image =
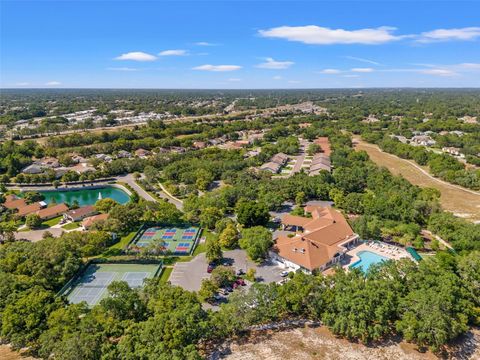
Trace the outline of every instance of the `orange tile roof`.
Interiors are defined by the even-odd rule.
[[[22,207],[18,208],[18,212],[14,215],[21,217],[25,216],[31,213],[33,213],[40,210],[43,207],[39,204],[41,203],[31,203],[33,204],[26,205]]]
[[[342,244],[350,239],[355,235],[349,224],[341,213],[331,208],[323,208],[316,206],[308,206],[304,209],[312,214],[312,218],[306,218],[298,216],[286,215],[282,218],[282,223],[288,225],[295,225],[300,226],[304,229],[303,233],[296,234],[296,236],[292,238],[283,235],[278,237],[276,240],[275,250],[280,256],[310,270],[316,269],[328,263],[335,255],[343,250]]]
[[[82,225],[86,230],[96,222],[108,219],[109,215],[110,214],[104,213],[102,214],[96,215],[88,217],[83,220]]]
[[[9,201],[5,201],[4,206],[9,209],[19,209],[19,208],[27,206],[27,205],[24,199],[12,199]]]
[[[67,205],[63,203],[61,204],[60,204],[45,208],[38,211],[37,210],[37,214],[41,217],[39,218],[45,219],[50,217],[59,215],[68,211],[70,209],[66,206]]]

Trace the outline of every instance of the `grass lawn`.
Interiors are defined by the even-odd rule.
[[[110,249],[124,249],[134,236],[137,232],[138,231],[134,231],[121,238],[120,241],[110,247]]]
[[[173,268],[174,267],[164,267],[161,273],[160,278],[160,282],[162,283],[166,283],[169,279],[171,272],[172,274]]]
[[[61,227],[64,229],[69,230],[74,229],[80,227],[80,223],[78,222],[72,222],[67,224]]]
[[[200,254],[201,253],[206,252],[206,243],[199,243],[196,247],[193,253],[193,256],[196,256]]]
[[[58,224],[62,218],[62,216],[58,216],[58,217],[53,218],[43,222],[42,225],[42,227],[51,227]]]

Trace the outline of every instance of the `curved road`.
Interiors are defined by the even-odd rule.
[[[148,201],[156,202],[157,200],[140,186],[138,185],[133,176],[133,174],[126,174],[128,175],[117,176],[116,178],[118,181],[126,183],[138,193],[140,197]],[[160,184],[162,190],[158,196],[168,201],[176,206],[178,210],[182,211],[183,207],[182,201],[174,197],[166,191],[162,185]],[[142,176],[143,178],[143,173]]]

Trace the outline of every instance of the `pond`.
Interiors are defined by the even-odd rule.
[[[78,189],[51,191],[38,191],[45,196],[45,202],[48,204],[54,202],[59,204],[62,203],[72,204],[76,200],[80,206],[93,205],[100,199],[110,198],[121,204],[127,203],[130,199],[129,195],[121,189],[110,186],[100,188]]]

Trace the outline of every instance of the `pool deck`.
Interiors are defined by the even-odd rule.
[[[350,265],[355,263],[360,260],[358,253],[362,251],[369,251],[376,254],[387,258],[393,260],[399,260],[403,258],[411,258],[407,251],[403,248],[381,242],[376,242],[376,243],[369,241],[370,242],[365,242],[350,250],[345,254],[345,258],[342,262],[342,267],[346,270],[348,270]]]

